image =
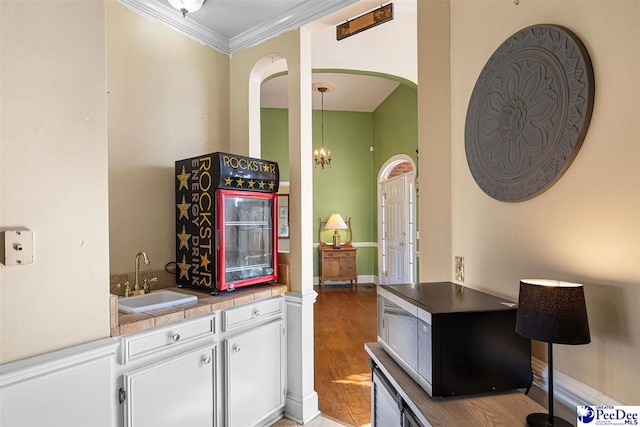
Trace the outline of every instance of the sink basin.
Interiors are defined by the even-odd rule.
[[[197,300],[197,296],[193,295],[189,295],[172,291],[156,291],[148,294],[118,299],[118,310],[127,313],[137,313],[169,307],[195,301]]]

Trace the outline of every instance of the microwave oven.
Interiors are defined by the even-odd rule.
[[[377,290],[378,318],[378,341],[391,357],[431,396],[453,396],[525,388],[530,388],[532,380],[530,340],[515,333],[516,312],[517,308],[515,303],[466,287],[448,282],[399,285],[380,285]]]

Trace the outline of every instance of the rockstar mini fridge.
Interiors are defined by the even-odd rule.
[[[178,286],[205,290],[215,294],[220,291],[232,291],[237,288],[257,284],[277,281],[277,194],[279,183],[278,163],[226,153],[216,153],[175,161],[175,171],[177,179],[175,188],[176,204],[176,281]]]

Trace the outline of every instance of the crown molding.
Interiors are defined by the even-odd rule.
[[[308,0],[276,18],[252,28],[230,39],[190,19],[188,15],[185,19],[166,3],[160,2],[152,2],[145,0],[118,0],[123,4],[135,12],[147,17],[164,23],[201,43],[209,46],[228,55],[249,47],[253,46],[287,31],[292,30],[353,3],[358,0],[328,0],[320,2],[316,0]]]
[[[230,39],[229,41],[231,53],[256,45],[263,41],[287,31],[292,30],[351,4],[358,0],[328,0],[320,2],[316,0],[308,0],[302,3],[276,18],[270,21],[254,27]]]
[[[194,21],[188,17],[184,18],[167,4],[161,3],[154,3],[143,0],[118,0],[123,4],[134,11],[144,16],[164,23],[201,43],[227,54],[231,53],[229,42],[225,37],[214,31]]]

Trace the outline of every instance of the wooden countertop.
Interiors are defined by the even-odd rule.
[[[526,426],[526,418],[528,414],[538,412],[547,413],[546,409],[524,394],[518,391],[501,392],[463,396],[432,398],[389,356],[379,343],[366,343],[364,348],[423,424],[427,422],[434,427],[465,426]]]
[[[197,301],[172,307],[135,314],[126,314],[117,310],[117,300],[111,304],[112,318],[111,336],[113,337],[143,330],[167,324],[187,318],[194,317],[210,313],[215,311],[232,307],[250,302],[268,298],[286,293],[288,289],[287,285],[277,284],[267,284],[263,285],[256,285],[240,288],[232,292],[222,292],[215,296],[205,292],[184,288],[173,287],[165,289],[197,296]]]

